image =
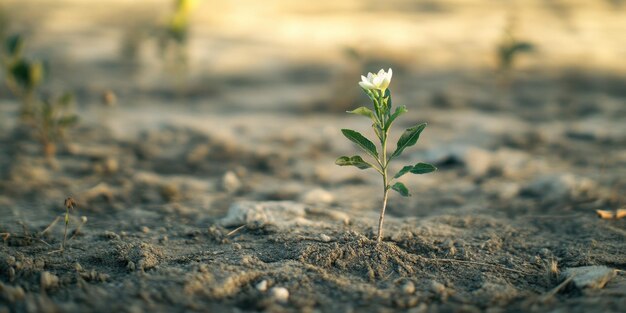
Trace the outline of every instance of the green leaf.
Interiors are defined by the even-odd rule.
[[[409,171],[413,174],[424,174],[436,171],[437,169],[436,167],[430,164],[426,163],[418,163]]]
[[[397,147],[393,154],[391,155],[390,160],[395,157],[399,156],[403,152],[405,148],[415,145],[421,133],[427,125],[426,123],[423,123],[407,129],[406,129],[399,139],[397,143]]]
[[[400,182],[396,182],[392,187],[392,189],[396,191],[401,195],[405,197],[410,197],[411,195],[409,192],[409,191],[406,186],[402,183]]]
[[[408,112],[407,107],[403,105],[401,106],[396,108],[395,112],[391,115],[386,126],[388,130],[389,128],[395,120],[396,118],[405,113]]]
[[[33,61],[29,69],[29,83],[31,87],[35,87],[41,83],[44,77],[45,73],[45,68],[43,63],[39,61]]]
[[[76,115],[72,115],[70,116],[66,116],[61,118],[58,122],[59,125],[63,127],[67,127],[72,126],[78,123],[78,116]]]
[[[343,156],[339,158],[335,161],[335,164],[341,166],[354,166],[358,168],[363,170],[364,169],[370,168],[373,166],[372,165],[363,160],[360,156],[356,155],[356,156],[349,157],[347,156]]]
[[[392,102],[391,93],[390,89],[386,89],[385,92],[385,94],[383,96],[383,100],[385,103],[385,113],[387,117],[388,115],[389,117],[392,106]]]
[[[16,63],[10,68],[10,72],[12,76],[21,86],[26,87],[29,85],[30,79],[30,65],[26,60],[21,60]]]
[[[528,42],[516,42],[511,48],[513,51],[518,52],[530,52],[534,50],[534,45]]]
[[[356,131],[348,129],[343,129],[341,130],[345,137],[355,143],[362,148],[362,149],[375,158],[378,159],[378,154],[375,145],[368,139]]]
[[[365,116],[370,118],[374,123],[378,123],[378,120],[372,110],[366,107],[360,107],[356,109],[351,111],[347,111],[347,113],[355,114]]]
[[[15,34],[6,39],[5,46],[9,56],[14,57],[18,56],[21,52],[23,47],[23,41],[22,37],[18,34]]]
[[[382,140],[383,134],[384,132],[378,124],[374,123],[373,125],[372,123],[372,127],[376,135],[379,139],[380,140]]]
[[[73,101],[74,99],[74,95],[70,92],[65,92],[58,100],[58,102],[61,106],[66,107],[70,105]]]
[[[396,179],[402,176],[407,173],[413,169],[413,166],[411,165],[406,165],[408,166],[404,166],[399,172],[395,174],[393,178]]]

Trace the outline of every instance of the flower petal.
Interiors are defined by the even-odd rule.
[[[370,83],[368,82],[359,82],[358,84],[364,89],[369,89],[367,90],[375,89],[377,88]]]

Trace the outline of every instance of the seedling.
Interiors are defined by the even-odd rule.
[[[515,27],[515,18],[509,18],[507,25],[504,30],[504,33],[500,43],[498,44],[497,49],[498,69],[503,77],[505,85],[509,83],[510,77],[515,64],[515,62],[520,54],[533,52],[535,48],[532,43],[518,39]]]
[[[53,100],[47,99],[40,103],[40,104],[33,113],[33,125],[36,131],[36,136],[42,145],[43,149],[44,155],[49,158],[55,155],[56,151],[56,144],[60,139],[64,138],[67,128],[75,125],[78,121],[78,116],[72,113],[68,112],[68,110],[73,101],[73,95],[70,93],[66,93],[61,96]]]
[[[376,240],[380,242],[382,238],[384,216],[387,204],[389,190],[394,190],[406,198],[411,195],[408,189],[401,181],[393,182],[408,173],[417,174],[426,174],[436,170],[435,166],[425,163],[420,163],[405,166],[392,176],[388,175],[389,163],[400,156],[406,148],[415,145],[427,124],[422,123],[406,129],[399,139],[395,150],[388,157],[387,150],[387,142],[391,127],[395,120],[401,115],[408,112],[406,106],[398,106],[392,114],[392,104],[391,93],[388,87],[392,77],[392,69],[387,72],[381,69],[377,74],[369,73],[367,77],[361,76],[362,81],[358,83],[373,103],[373,110],[367,107],[360,107],[347,113],[360,115],[370,118],[373,123],[372,128],[380,143],[380,153],[375,144],[358,132],[350,129],[341,129],[344,136],[356,144],[375,161],[374,163],[366,161],[360,155],[350,156],[343,156],[337,159],[335,163],[340,166],[354,166],[362,170],[372,168],[382,175],[383,183],[383,202],[379,220],[378,231]]]
[[[69,224],[70,212],[70,210],[75,209],[73,208],[77,205],[75,201],[72,197],[67,197],[64,202],[64,205],[66,209],[65,218],[64,216],[65,225],[63,241],[61,247],[61,251],[65,250],[65,246],[67,238],[67,232]]]
[[[167,76],[172,76],[180,92],[185,86],[185,76],[187,73],[188,67],[187,43],[189,38],[190,20],[191,14],[195,5],[196,0],[173,0],[173,9],[166,24],[162,28],[159,35],[159,43],[160,51],[162,55],[166,72],[167,71],[171,73]]]
[[[27,120],[32,115],[36,100],[36,91],[42,82],[46,74],[45,64],[39,60],[32,61],[27,59],[23,56],[24,44],[23,38],[19,35],[12,35],[5,40],[1,58],[1,62],[4,69],[4,73],[6,84],[9,89],[20,101],[22,106],[20,111],[20,115],[23,120]]]

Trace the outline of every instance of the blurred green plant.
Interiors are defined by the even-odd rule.
[[[7,37],[4,41],[2,52],[0,57],[4,73],[5,83],[7,87],[11,92],[21,103],[20,115],[23,120],[27,120],[32,115],[36,100],[36,91],[43,81],[47,74],[47,67],[44,62],[37,60],[30,60],[24,57],[24,40],[20,35],[16,34]]]
[[[173,10],[167,22],[160,33],[158,42],[162,58],[163,58],[166,71],[171,73],[179,90],[184,86],[184,78],[188,70],[188,63],[187,46],[189,34],[191,14],[195,5],[195,0],[174,0]]]
[[[405,197],[411,196],[407,187],[400,181],[393,182],[408,173],[417,174],[426,174],[436,170],[435,166],[425,163],[418,163],[414,165],[406,165],[393,176],[388,176],[388,168],[391,161],[401,155],[405,149],[416,144],[427,123],[422,123],[406,129],[397,142],[396,150],[388,157],[387,153],[387,142],[391,126],[398,117],[408,111],[406,106],[397,107],[392,114],[392,104],[391,93],[388,88],[393,74],[391,69],[387,72],[381,69],[377,74],[369,73],[367,77],[361,75],[362,81],[358,83],[373,103],[373,111],[367,107],[360,107],[348,113],[365,116],[373,122],[372,127],[380,143],[380,153],[374,143],[355,130],[341,129],[344,136],[357,145],[375,160],[376,164],[366,161],[360,155],[350,156],[341,156],[334,162],[340,166],[354,166],[362,170],[372,168],[382,175],[383,183],[383,201],[376,239],[379,243],[382,239],[384,216],[387,204],[389,190],[393,190]]]
[[[67,92],[62,95],[53,99],[47,99],[41,102],[36,108],[33,115],[33,122],[32,124],[36,131],[36,137],[42,145],[45,157],[53,157],[56,152],[56,145],[58,141],[65,138],[65,133],[68,128],[76,125],[78,121],[78,116],[70,111],[70,107],[74,100],[73,94]]]
[[[517,37],[516,30],[516,19],[512,17],[508,19],[507,24],[504,29],[502,37],[497,47],[496,52],[498,63],[498,70],[502,76],[503,82],[508,85],[512,77],[512,75],[516,61],[519,55],[535,51],[535,46],[531,43],[527,41],[521,40]]]
[[[73,102],[73,95],[68,92],[54,99],[42,99],[38,92],[39,88],[48,75],[47,65],[42,61],[37,60],[31,61],[24,57],[24,39],[19,35],[12,35],[5,39],[0,60],[4,70],[5,82],[8,88],[21,103],[20,114],[21,121],[33,130],[34,136],[42,145],[43,152],[46,157],[53,157],[56,152],[56,143],[63,138],[66,130],[77,123],[79,117],[70,111],[70,107]]]

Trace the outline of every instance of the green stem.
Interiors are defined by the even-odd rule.
[[[379,219],[378,231],[376,241],[381,243],[383,232],[383,228],[384,216],[387,204],[389,188],[388,184],[387,165],[388,167],[387,152],[387,139],[389,130],[386,126],[387,121],[385,114],[381,114],[380,116],[383,128],[381,139],[381,159],[380,161],[383,179],[383,202],[381,211]],[[383,95],[381,91],[378,101],[382,109],[383,102]]]
[[[63,241],[62,245],[61,250],[65,250],[65,245],[67,237],[67,233],[69,222],[69,207],[70,206],[66,207],[65,222],[65,227]]]

